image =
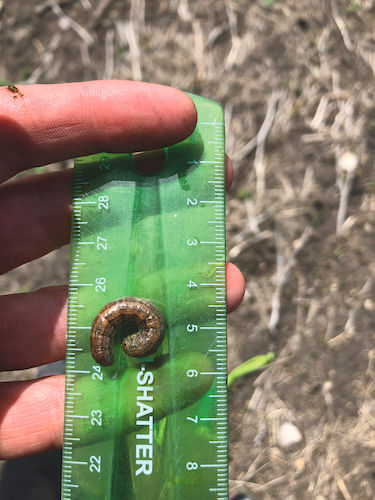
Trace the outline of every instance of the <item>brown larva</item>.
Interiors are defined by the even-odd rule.
[[[138,331],[125,337],[122,341],[122,347],[126,354],[133,357],[140,357],[147,356],[155,352],[162,342],[164,337],[164,319],[156,307],[149,301],[141,298],[131,297],[124,297],[109,303],[102,308],[94,319],[92,326],[90,340],[91,350],[93,358],[102,366],[108,366],[113,364],[113,343],[116,327],[127,321],[136,323],[139,327]]]

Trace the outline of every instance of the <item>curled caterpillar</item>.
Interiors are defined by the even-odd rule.
[[[133,357],[140,357],[147,356],[155,352],[163,341],[164,335],[165,324],[162,316],[154,304],[145,299],[133,297],[122,297],[105,305],[99,312],[95,318],[92,325],[90,340],[91,350],[93,358],[102,366],[108,366],[114,363],[113,350],[113,343],[116,327],[125,322],[135,322],[139,327],[138,331],[127,336],[122,341],[122,347],[126,354]]]

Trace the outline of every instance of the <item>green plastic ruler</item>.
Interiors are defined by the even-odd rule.
[[[158,161],[163,163],[162,169],[153,175],[143,175],[138,168],[148,154],[101,154],[77,159],[75,165],[66,365],[66,386],[62,477],[62,499],[98,500],[141,499],[228,499],[227,410],[225,231],[225,174],[223,109],[215,101],[191,95],[197,108],[198,120],[195,132],[186,140],[157,153]],[[93,320],[104,305],[123,297],[137,297],[152,302],[163,317],[166,326],[164,339],[157,351],[139,358],[126,355],[120,345],[125,335],[137,335],[137,326],[132,320],[116,327],[113,346],[114,363],[104,367],[91,356],[90,337]]]

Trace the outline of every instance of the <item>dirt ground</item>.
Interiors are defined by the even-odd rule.
[[[277,360],[262,372],[237,381],[230,389],[230,493],[242,490],[255,499],[374,500],[375,496],[375,351],[373,347],[375,323],[375,175],[373,167],[375,155],[375,0],[204,0],[196,2],[185,0],[30,0],[26,2],[0,1],[0,79],[3,83],[49,83],[108,78],[133,79],[163,83],[215,99],[223,104],[226,112],[227,150],[235,166],[236,178],[227,202],[227,257],[241,268],[246,278],[246,293],[242,306],[229,317],[229,369],[253,356],[273,351]],[[68,273],[68,249],[63,249],[1,277],[0,293],[13,293],[66,282]]]

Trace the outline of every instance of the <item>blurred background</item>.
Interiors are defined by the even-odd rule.
[[[246,293],[242,306],[229,317],[229,369],[257,355],[273,352],[276,359],[261,371],[240,378],[229,387],[230,487],[233,498],[274,499],[375,499],[375,354],[373,348],[375,325],[375,173],[373,168],[375,148],[375,64],[375,0],[159,0],[12,0],[1,0],[0,5],[0,83],[51,83],[113,78],[158,82],[212,98],[224,105],[226,116],[226,148],[235,166],[235,181],[227,200],[227,258],[239,266],[246,276]],[[58,499],[59,454],[2,463],[0,499]],[[69,248],[64,248],[0,277],[0,293],[15,293],[68,282]],[[41,372],[3,373],[2,380],[33,377]],[[33,171],[73,167],[71,161]],[[21,476],[27,487],[22,494],[18,491]],[[48,366],[43,373],[60,369]]]

